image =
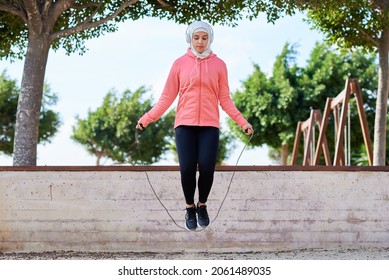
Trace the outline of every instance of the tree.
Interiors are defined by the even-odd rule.
[[[296,121],[299,117],[298,102],[301,99],[293,86],[298,75],[298,68],[291,63],[294,58],[294,50],[286,44],[282,53],[277,58],[274,66],[273,75],[269,80],[261,70],[259,66],[254,64],[254,72],[243,83],[243,91],[238,91],[233,94],[234,101],[243,114],[250,116],[248,121],[253,125],[255,132],[254,136],[249,144],[252,146],[260,146],[267,143],[270,147],[277,147],[278,151],[281,147],[287,152],[287,147],[292,140]],[[242,136],[229,120],[230,128],[243,142]]]
[[[347,54],[343,54],[334,50],[326,44],[316,44],[305,67],[298,67],[295,62],[297,53],[296,47],[287,43],[283,50],[274,63],[272,76],[268,78],[260,69],[259,65],[254,65],[254,72],[243,83],[243,90],[234,93],[233,98],[238,107],[243,113],[252,116],[249,120],[254,126],[255,134],[250,144],[254,146],[260,146],[266,144],[279,153],[273,153],[281,156],[281,164],[285,164],[294,140],[297,122],[309,118],[310,108],[323,110],[327,98],[336,96],[343,90],[345,81],[349,77],[354,77],[359,79],[365,105],[366,114],[371,128],[372,127],[375,113],[374,106],[376,96],[375,83],[377,79],[377,69],[374,56],[368,56],[359,51]],[[362,133],[359,129],[353,129],[352,142],[354,161],[357,161],[361,154]],[[351,123],[359,124],[354,102],[351,109]],[[330,146],[334,146],[333,134],[328,134]],[[242,135],[230,124],[231,129],[238,138]]]
[[[89,153],[96,156],[96,165],[101,165],[101,159],[110,159],[115,163],[126,163],[135,164],[139,163],[148,164],[159,161],[161,157],[168,149],[169,144],[173,138],[174,110],[164,116],[157,122],[142,132],[134,132],[139,116],[151,109],[152,99],[147,99],[142,101],[144,96],[147,91],[143,86],[134,92],[126,90],[120,97],[113,92],[109,92],[104,99],[102,106],[93,111],[89,111],[86,119],[81,119],[77,116],[77,124],[73,129],[72,139],[81,144],[86,148]]]
[[[98,37],[108,32],[117,31],[117,23],[127,20],[137,20],[146,16],[164,18],[180,23],[187,23],[194,20],[203,19],[213,23],[217,22],[222,23],[233,22],[241,18],[245,8],[244,1],[210,1],[198,0],[192,1],[148,0],[106,0],[102,1],[86,0],[0,0],[0,58],[12,59],[24,57],[25,61],[18,104],[14,144],[14,165],[36,165],[36,146],[38,137],[39,113],[41,107],[43,87],[47,61],[50,48],[57,50],[62,47],[69,54],[77,51],[81,53],[85,52],[84,41],[88,39]]]
[[[323,32],[329,41],[335,43],[339,46],[345,49],[351,49],[359,47],[363,48],[366,52],[378,53],[378,88],[374,129],[374,140],[373,165],[385,165],[386,154],[387,122],[387,109],[389,85],[389,64],[388,60],[389,50],[389,1],[385,0],[359,0],[349,1],[329,0],[325,1],[311,0],[278,1],[264,1],[269,2],[268,14],[274,13],[273,20],[285,13],[290,14],[296,10],[307,11],[308,22],[312,24],[314,28]],[[253,11],[262,9],[263,2],[259,1],[257,6],[252,7]]]
[[[16,115],[19,92],[19,88],[17,86],[17,81],[7,77],[5,72],[0,75],[0,153],[11,156],[13,152],[13,147]],[[58,129],[61,124],[59,114],[50,109],[50,106],[55,105],[58,99],[55,93],[52,93],[49,86],[45,85],[44,89],[43,102],[42,108],[40,112],[39,123],[40,123],[38,137],[38,143],[49,143],[58,130]]]

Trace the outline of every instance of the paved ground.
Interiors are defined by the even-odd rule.
[[[207,252],[165,252],[161,253],[149,252],[77,252],[71,251],[24,253],[0,253],[0,260],[53,260],[62,259],[85,260],[91,260],[106,259],[110,260],[131,259],[145,260],[160,259],[175,260],[175,259],[198,260],[211,260],[215,259],[222,260],[290,260],[378,260],[389,260],[389,248],[366,248],[348,249],[339,248],[335,249],[306,249],[289,251],[267,252],[259,252],[231,253],[227,252],[223,253]]]

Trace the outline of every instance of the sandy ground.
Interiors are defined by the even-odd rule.
[[[157,259],[168,260],[184,259],[189,260],[255,260],[389,260],[389,248],[354,248],[352,249],[337,248],[333,249],[307,249],[288,251],[266,252],[246,252],[242,253],[230,252],[168,252],[81,252],[69,251],[47,252],[10,253],[0,253],[0,260],[62,260],[66,259],[79,260],[99,260],[103,259],[110,260],[133,259],[140,260],[153,260]]]

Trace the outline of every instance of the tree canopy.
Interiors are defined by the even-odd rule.
[[[204,19],[211,23],[234,24],[249,10],[258,14],[258,10],[264,10],[266,7],[250,3],[253,1],[211,1],[197,0],[187,1],[165,0],[113,0],[98,1],[88,0],[76,1],[72,0],[50,1],[44,1],[36,0],[30,1],[0,0],[0,58],[23,58],[32,32],[40,36],[46,36],[54,50],[64,48],[68,54],[75,52],[85,53],[85,40],[98,37],[106,33],[117,31],[117,23],[129,20],[136,20],[146,17],[164,18],[184,25],[194,20]],[[270,9],[274,9],[270,5],[266,6]]]

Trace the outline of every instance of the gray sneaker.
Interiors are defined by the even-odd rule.
[[[208,226],[210,222],[209,217],[207,211],[207,206],[205,205],[201,205],[203,206],[198,206],[197,209],[198,221],[198,225],[203,228],[204,228]]]
[[[185,225],[186,229],[191,230],[195,230],[197,227],[196,209],[196,208],[197,207],[193,207],[189,208],[186,208],[185,223]]]

